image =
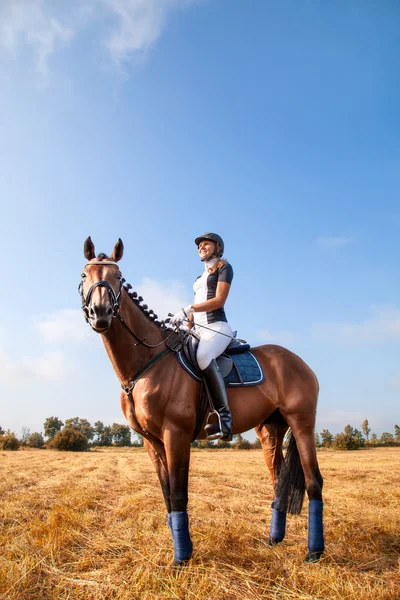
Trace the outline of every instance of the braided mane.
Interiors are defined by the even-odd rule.
[[[150,320],[160,328],[164,327],[165,323],[164,320],[159,320],[157,314],[155,314],[153,310],[149,309],[147,304],[142,304],[143,300],[143,297],[138,295],[136,291],[129,291],[132,290],[132,285],[124,282],[127,281],[123,278],[122,280],[123,288],[134,303]],[[98,260],[111,260],[109,256],[104,253],[100,253],[96,258]]]
[[[129,291],[132,289],[132,285],[124,282],[126,281],[123,278],[123,288],[134,303],[148,318],[160,328],[164,327],[165,323],[163,320],[159,320],[157,314],[155,314],[153,310],[148,308],[148,304],[142,304],[143,300],[143,297],[138,295],[136,291]]]

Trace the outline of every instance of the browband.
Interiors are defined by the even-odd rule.
[[[105,261],[92,261],[86,264],[85,267],[87,266],[96,265],[113,265],[118,266],[117,262],[104,260]]]

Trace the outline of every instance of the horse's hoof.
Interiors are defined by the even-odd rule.
[[[267,539],[267,545],[271,547],[275,546],[281,542],[283,540],[274,540],[273,538],[269,537]]]
[[[320,559],[323,553],[323,551],[316,551],[314,552],[309,552],[306,557],[305,560],[305,562],[310,563],[314,563],[319,562]]]
[[[188,565],[191,557],[190,557],[186,560],[174,560],[171,566],[171,567],[175,569],[179,569],[184,567]]]

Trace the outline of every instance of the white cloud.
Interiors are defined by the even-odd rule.
[[[184,306],[190,303],[193,299],[192,294],[183,283],[176,281],[172,281],[158,282],[149,278],[145,278],[138,284],[137,289],[138,293],[143,297],[146,304],[156,312],[161,319],[165,319],[169,312],[174,313],[178,311]]]
[[[324,249],[340,248],[348,245],[352,243],[353,239],[349,237],[339,236],[321,236],[317,238],[317,245]]]
[[[45,79],[48,74],[48,59],[51,54],[69,42],[93,22],[102,22],[108,33],[103,38],[102,43],[115,63],[120,63],[131,59],[135,53],[146,51],[159,38],[171,10],[184,7],[204,0],[84,0],[71,0],[65,3],[53,3],[46,0],[3,0],[0,4],[0,47],[16,56],[18,50],[24,42],[34,50],[37,70]]]
[[[33,330],[38,332],[46,343],[57,344],[68,342],[80,343],[88,339],[91,334],[90,326],[85,322],[82,310],[78,309],[63,309],[33,318]],[[140,295],[144,298],[144,302],[157,313],[160,319],[165,319],[169,312],[177,312],[192,301],[192,294],[181,281],[156,281],[149,278],[144,278],[135,287]]]
[[[65,378],[67,367],[66,360],[63,352],[59,351],[55,351],[38,357],[25,357],[22,362],[22,367],[25,371],[27,376],[44,381],[61,381]]]
[[[396,339],[400,340],[400,309],[391,304],[387,304],[370,308],[374,316],[359,323],[341,322],[334,322],[315,324],[312,328],[312,332],[315,337],[331,341],[344,342],[350,345],[355,345],[366,342],[379,342],[392,339]]]
[[[275,344],[283,346],[290,346],[294,344],[296,340],[296,335],[292,332],[286,331],[282,331],[272,332],[266,329],[261,329],[256,332],[256,339],[266,344]]]
[[[50,343],[71,341],[76,342],[84,341],[90,335],[90,331],[89,327],[85,321],[82,311],[77,309],[64,309],[34,318],[33,329],[39,332],[46,342]]]
[[[50,14],[42,0],[4,0],[0,6],[0,47],[15,54],[23,39],[34,49],[36,57],[36,68],[42,76],[46,77],[48,73],[47,59],[55,50],[59,46],[71,40],[74,34],[71,28],[62,24],[57,17]]]
[[[27,356],[13,361],[4,350],[0,347],[0,381],[7,383],[13,383],[17,384],[22,380],[30,379],[51,382],[64,380],[67,372],[67,362],[64,354],[60,351],[51,352],[41,356]]]
[[[105,46],[109,51],[114,60],[118,62],[127,59],[132,52],[142,50],[146,50],[159,37],[165,20],[167,9],[171,3],[165,0],[104,0],[112,13],[117,17],[118,27],[105,42]]]

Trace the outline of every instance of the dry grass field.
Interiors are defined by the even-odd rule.
[[[305,564],[307,502],[300,517],[288,517],[288,533],[284,544],[271,548],[264,543],[269,527],[271,490],[261,451],[194,451],[192,455],[189,510],[195,557],[185,569],[171,569],[172,543],[166,522],[164,505],[156,476],[147,454],[141,449],[100,449],[81,454],[42,450],[21,450],[17,452],[0,452],[0,598],[13,600],[82,599],[88,600],[181,599],[274,599],[323,600],[349,599],[398,600],[400,596],[399,560],[400,546],[400,448],[382,448],[355,452],[319,452],[320,466],[324,477],[326,553],[320,564]]]

